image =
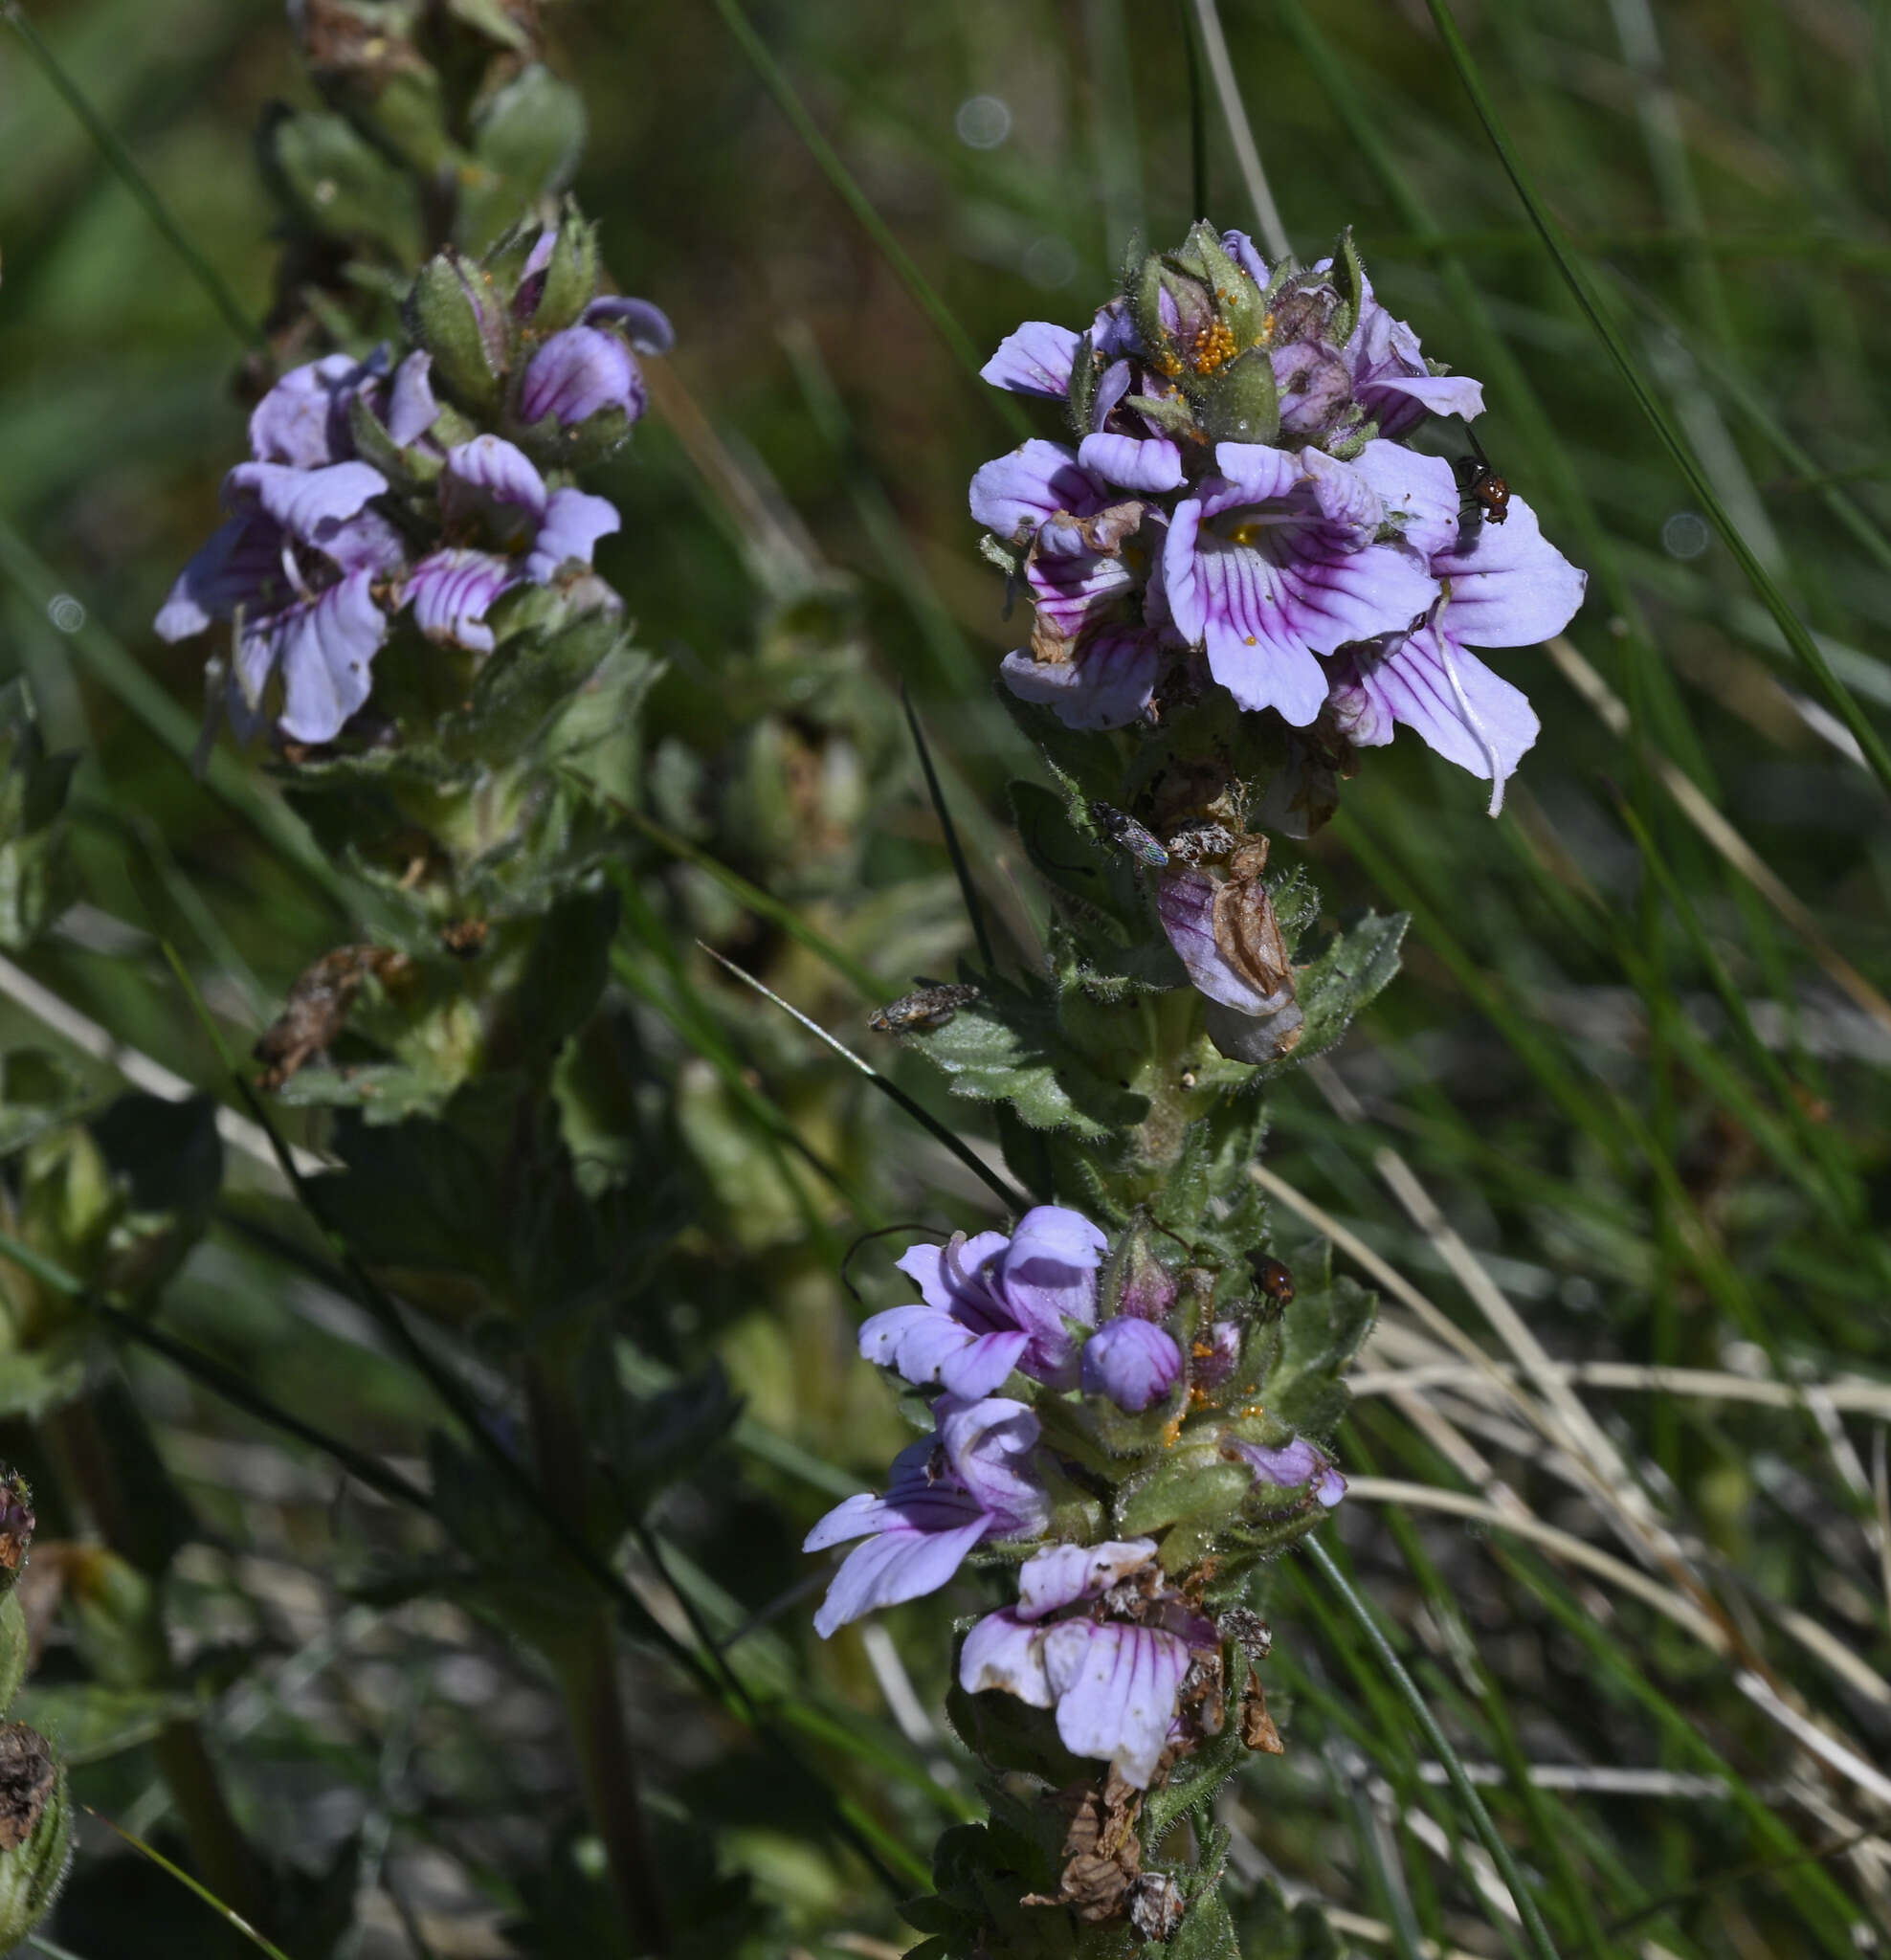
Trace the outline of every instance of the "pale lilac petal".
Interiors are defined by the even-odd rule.
[[[547,585],[563,566],[574,561],[590,566],[595,544],[600,537],[617,532],[622,525],[618,511],[607,499],[567,487],[551,493],[532,548],[525,561],[526,575],[539,585]]]
[[[1010,1242],[1002,1233],[989,1232],[970,1236],[958,1234],[944,1247],[916,1243],[895,1264],[918,1283],[926,1304],[963,1317],[969,1308],[981,1326],[992,1326],[994,1307],[982,1276],[984,1269]]]
[[[403,567],[406,546],[402,536],[389,520],[371,507],[335,524],[319,526],[315,542],[323,553],[343,572],[366,570],[377,575],[389,574]]]
[[[903,1379],[916,1385],[938,1382],[954,1395],[974,1398],[988,1394],[1006,1379],[1028,1346],[1028,1336],[1019,1330],[978,1334],[952,1316],[925,1304],[895,1308],[871,1317],[860,1328],[860,1353],[871,1362],[895,1368]]]
[[[179,575],[154,623],[160,637],[174,642],[206,630],[215,618],[229,618],[237,605],[271,604],[289,594],[281,562],[281,532],[272,522],[253,514],[227,519],[189,561]],[[272,580],[282,586],[281,593],[273,600],[270,591]]]
[[[432,354],[419,349],[402,360],[391,380],[386,424],[392,441],[402,448],[417,441],[431,430],[440,412],[430,384]]]
[[[1128,1414],[1139,1414],[1172,1392],[1182,1373],[1182,1354],[1175,1341],[1165,1328],[1139,1318],[1119,1318],[1100,1329],[1084,1344],[1080,1359],[1082,1388],[1086,1394],[1106,1395]]]
[[[451,548],[432,554],[414,567],[403,592],[403,604],[412,604],[415,624],[428,638],[480,652],[492,652],[495,642],[491,628],[484,623],[489,606],[517,580],[512,562],[493,554],[466,548]]]
[[[1085,515],[1105,501],[1101,486],[1079,462],[1068,447],[1034,437],[1009,455],[987,463],[977,471],[970,485],[969,507],[974,520],[1003,541],[1027,543],[1039,527],[1059,511]]]
[[[1065,1322],[1095,1325],[1098,1271],[1107,1241],[1099,1228],[1081,1214],[1062,1207],[1043,1205],[1024,1214],[995,1270],[995,1289],[1017,1320],[1033,1336],[1033,1369],[1061,1372],[1071,1348]]]
[[[370,573],[355,572],[316,598],[245,624],[237,649],[245,693],[252,707],[258,705],[270,673],[280,672],[284,689],[284,708],[278,721],[284,732],[296,741],[314,744],[331,741],[367,700],[371,686],[371,662],[388,635],[387,619],[372,597]]]
[[[986,1521],[980,1517],[955,1528],[936,1531],[890,1529],[859,1546],[843,1561],[812,1623],[822,1638],[872,1611],[923,1596],[947,1584],[987,1530]]]
[[[947,1393],[934,1405],[940,1441],[954,1473],[989,1516],[995,1533],[1029,1535],[1043,1528],[1049,1518],[1049,1503],[1035,1477],[1035,1455],[1040,1430],[1037,1416],[1027,1405],[1003,1397],[988,1397],[967,1403]]]
[[[1399,527],[1399,541],[1425,560],[1454,545],[1459,533],[1461,500],[1451,464],[1443,457],[1427,455],[1388,440],[1370,441],[1351,465],[1380,497],[1387,517]]]
[[[1146,1566],[1157,1550],[1154,1539],[1138,1539],[1087,1546],[1058,1545],[1034,1554],[1019,1568],[1017,1617],[1034,1621],[1063,1607],[1099,1597],[1125,1577]]]
[[[1133,591],[1141,581],[1137,569],[1123,555],[1063,548],[1076,537],[1076,528],[1053,523],[1045,525],[1026,568],[1026,582],[1041,621],[1048,622],[1064,640],[1074,640],[1117,600]]]
[[[1336,666],[1334,702],[1341,727],[1360,746],[1378,746],[1390,741],[1394,723],[1412,726],[1435,752],[1473,774],[1500,784],[1512,774],[1539,733],[1539,722],[1523,692],[1492,671],[1468,651],[1428,630],[1385,639],[1376,649],[1351,649]]]
[[[1165,437],[1142,439],[1121,434],[1093,434],[1084,437],[1078,450],[1079,464],[1101,479],[1127,489],[1154,494],[1179,488],[1184,479],[1180,452],[1175,443]]]
[[[675,345],[675,330],[666,314],[651,301],[626,296],[606,295],[591,301],[585,310],[582,323],[589,324],[607,320],[623,328],[633,348],[640,353],[658,356],[670,354]]]
[[[1286,1489],[1309,1483],[1316,1501],[1324,1508],[1334,1508],[1346,1494],[1346,1482],[1324,1451],[1304,1438],[1297,1438],[1277,1449],[1231,1438],[1225,1438],[1222,1451],[1245,1462],[1254,1470],[1257,1482]]]
[[[1114,728],[1144,720],[1164,664],[1165,652],[1157,635],[1126,626],[1101,629],[1085,638],[1067,661],[1041,661],[1026,649],[1012,653],[1001,662],[1001,676],[1012,692],[1023,700],[1048,705],[1067,727],[1083,730]]]
[[[1536,645],[1563,630],[1582,603],[1587,576],[1543,537],[1534,511],[1514,495],[1509,501],[1505,523],[1498,525],[1486,520],[1433,557],[1433,572],[1450,582],[1450,597],[1441,629],[1460,644],[1500,648]]]
[[[982,380],[1010,391],[1061,399],[1067,396],[1079,336],[1070,329],[1045,322],[1029,322],[1008,336],[981,371]]]
[[[1390,374],[1379,377],[1371,386],[1373,392],[1405,399],[1430,413],[1459,416],[1468,421],[1484,412],[1482,383],[1467,375],[1457,374],[1413,376]],[[1380,426],[1408,427],[1418,418],[1381,400]]]
[[[1271,278],[1270,270],[1250,236],[1239,230],[1230,230],[1221,234],[1221,246],[1264,290]]]
[[[1203,515],[1212,516],[1246,503],[1264,504],[1286,497],[1305,475],[1302,457],[1306,454],[1261,444],[1224,442],[1215,447],[1215,461],[1220,478],[1205,479],[1197,492],[1203,501]]]
[[[982,1618],[967,1635],[960,1658],[960,1683],[968,1693],[994,1690],[1010,1693],[1033,1707],[1050,1708],[1055,1699],[1042,1657],[1043,1629],[1022,1623],[1018,1616],[1007,1609]]]
[[[481,514],[515,531],[527,524],[535,531],[545,516],[548,498],[544,479],[528,457],[515,445],[490,434],[482,434],[448,451],[441,481],[441,502],[449,518]]]
[[[1324,541],[1328,548],[1358,548],[1369,541],[1387,518],[1386,504],[1367,474],[1351,463],[1341,461],[1310,447],[1301,452],[1300,462],[1314,505],[1328,531]]]
[[[1285,1004],[1282,994],[1265,994],[1225,958],[1214,937],[1213,917],[1217,881],[1199,867],[1172,866],[1159,880],[1156,896],[1158,917],[1169,943],[1182,961],[1194,987],[1206,996],[1251,1017],[1274,1013]]]
[[[566,428],[579,424],[606,408],[617,407],[634,421],[647,406],[647,390],[634,358],[620,335],[581,324],[551,335],[532,357],[522,379],[517,401],[518,419],[529,428],[549,416]]]
[[[1108,417],[1127,395],[1135,376],[1131,362],[1126,359],[1119,359],[1110,363],[1099,378],[1091,407],[1092,432],[1101,432]]]
[[[1212,674],[1244,709],[1277,708],[1292,725],[1306,725],[1316,719],[1326,698],[1326,679],[1298,619],[1288,613],[1286,583],[1266,551],[1197,529],[1199,503],[1190,499],[1177,507],[1165,551],[1164,571],[1168,603],[1179,631],[1204,642]],[[1332,646],[1357,635],[1342,632],[1331,640]],[[1411,609],[1395,623],[1406,624]]]
[[[240,464],[227,474],[223,494],[226,504],[235,510],[257,507],[299,541],[320,547],[342,523],[356,516],[372,498],[387,491],[386,479],[366,462],[346,461],[318,468],[300,469],[262,461]]]
[[[1186,1643],[1169,1634],[1142,1626],[1069,1621],[1049,1629],[1043,1646],[1046,1672],[1057,1700],[1057,1723],[1060,1738],[1074,1754],[1112,1762],[1132,1787],[1147,1789],[1163,1753],[1190,1657]]]
[[[268,392],[251,413],[249,432],[254,457],[258,461],[309,471],[351,457],[353,446],[348,428],[348,403],[361,387],[386,369],[386,348],[381,349],[367,363],[358,363],[346,354],[335,353],[289,371]]]

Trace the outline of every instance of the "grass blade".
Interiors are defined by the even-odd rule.
[[[1559,272],[1605,347],[1619,375],[1761,601],[1775,619],[1794,657],[1824,701],[1849,728],[1880,784],[1891,792],[1891,750],[1838,679],[1810,633],[1732,519],[1691,447],[1644,376],[1578,259],[1526,173],[1453,15],[1447,0],[1427,0],[1428,8],[1459,78],[1512,184]]]
[[[272,1960],[290,1960],[288,1956],[198,1881],[146,1843],[100,1812],[81,1806],[87,1814],[104,1825],[134,1850],[199,1898],[239,1934]]]
[[[929,793],[986,971],[995,972],[996,962],[983,908],[939,780],[925,737],[906,686],[901,683],[901,702],[916,748]]]
[[[1303,1541],[1305,1550],[1350,1613],[1443,1765],[1451,1786],[1511,1894],[1538,1960],[1559,1960],[1533,1897],[1462,1763],[1367,1604],[1349,1584],[1330,1552],[1316,1535]]]

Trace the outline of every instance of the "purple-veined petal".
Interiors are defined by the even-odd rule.
[[[431,388],[432,354],[422,349],[408,355],[395,369],[389,389],[386,424],[389,435],[397,446],[405,447],[417,441],[431,430],[439,413],[439,407]]]
[[[1458,536],[1461,501],[1452,467],[1443,457],[1423,454],[1397,443],[1377,439],[1368,443],[1352,466],[1381,499],[1387,518],[1398,524],[1400,542],[1425,561],[1454,544]]]
[[[532,357],[522,379],[516,403],[519,421],[529,428],[549,416],[565,427],[575,426],[605,408],[617,407],[633,421],[642,414],[647,402],[646,388],[630,348],[619,335],[599,328],[581,325],[551,334]]]
[[[593,300],[585,309],[583,323],[590,325],[601,320],[612,322],[622,329],[636,352],[656,356],[669,355],[675,345],[675,329],[666,314],[651,301],[626,296],[605,295]]]
[[[347,461],[306,470],[264,462],[240,463],[227,474],[223,493],[225,503],[234,511],[256,507],[296,539],[319,548],[338,525],[356,516],[372,498],[387,491],[386,479],[370,466],[361,461]]]
[[[387,350],[383,346],[366,363],[358,363],[346,354],[335,353],[290,370],[268,392],[251,413],[249,432],[253,455],[258,461],[309,471],[351,457],[354,450],[348,430],[348,403],[361,387],[386,371]]]
[[[369,572],[352,573],[316,598],[254,620],[245,618],[236,655],[245,696],[253,709],[259,705],[271,673],[279,673],[285,693],[278,725],[295,741],[313,744],[330,742],[369,696],[372,660],[387,637],[388,621],[373,598]]]
[[[965,1558],[986,1533],[987,1522],[981,1517],[957,1527],[944,1531],[888,1530],[858,1546],[841,1565],[812,1623],[823,1638],[869,1612],[920,1597],[938,1590],[951,1580]]]
[[[1070,658],[1060,661],[1039,660],[1027,649],[1007,656],[999,670],[1006,684],[1020,699],[1048,705],[1067,727],[1087,730],[1124,726],[1145,718],[1164,663],[1165,652],[1156,634],[1127,626],[1102,627],[1083,639]]]
[[[947,1393],[933,1405],[940,1441],[955,1475],[993,1521],[994,1534],[1026,1536],[1042,1529],[1049,1517],[1049,1502],[1035,1477],[1035,1458],[1039,1433],[1038,1417],[1026,1404],[992,1395],[969,1403]]]
[[[887,1491],[883,1496],[862,1491],[846,1498],[816,1523],[803,1541],[803,1551],[812,1552],[890,1528],[897,1522],[914,1523],[899,1507],[901,1502],[935,1489],[930,1473],[934,1443],[923,1437],[901,1449],[890,1467]],[[969,1520],[978,1507],[956,1484],[948,1482],[937,1486],[949,1504],[958,1507],[939,1514],[939,1523],[951,1526]]]
[[[1264,504],[1287,497],[1305,475],[1302,458],[1305,454],[1262,444],[1226,442],[1216,445],[1215,459],[1219,477],[1207,479],[1197,487],[1204,516],[1211,517],[1245,504]]]
[[[1118,1623],[1096,1624],[1079,1620],[1054,1625],[1046,1634],[1043,1648],[1046,1672],[1057,1700],[1057,1724],[1061,1740],[1074,1754],[1113,1762],[1126,1782],[1139,1789],[1147,1789],[1165,1748],[1180,1685],[1190,1664],[1187,1645],[1176,1637],[1155,1629]]]
[[[1481,647],[1520,647],[1539,644],[1563,629],[1582,603],[1587,576],[1543,537],[1535,513],[1520,498],[1511,497],[1503,524],[1483,521],[1433,556],[1434,574],[1450,582],[1450,597],[1441,630],[1459,643]]]
[[[960,1683],[968,1693],[994,1690],[1008,1692],[1032,1706],[1049,1709],[1055,1701],[1042,1655],[1043,1629],[1023,1623],[1015,1614],[1008,1610],[986,1615],[968,1633],[960,1657]]]
[[[597,540],[621,529],[621,516],[608,499],[570,488],[562,488],[550,493],[544,518],[525,561],[526,575],[539,585],[548,584],[561,567],[573,561],[590,566]]]
[[[292,595],[281,563],[282,533],[272,521],[254,513],[227,519],[182,569],[154,623],[157,634],[171,643],[206,630],[214,619],[230,617],[237,605],[270,607]]]
[[[1146,1566],[1156,1552],[1156,1543],[1148,1538],[1086,1546],[1058,1545],[1034,1554],[1019,1568],[1017,1616],[1034,1622],[1063,1607],[1100,1597],[1125,1577]]]
[[[1068,447],[1034,437],[1007,456],[989,462],[976,471],[970,486],[969,506],[973,520],[1006,542],[1026,542],[1057,512],[1087,513],[1105,501],[1101,485],[1080,466]]]
[[[1372,648],[1350,648],[1336,665],[1333,699],[1340,725],[1359,746],[1378,746],[1390,741],[1394,723],[1412,726],[1439,756],[1494,784],[1493,810],[1501,807],[1502,787],[1535,740],[1540,724],[1525,696],[1450,637],[1428,629],[1389,637]]]
[[[1168,1330],[1145,1319],[1125,1317],[1108,1323],[1085,1341],[1080,1357],[1080,1382],[1085,1394],[1107,1396],[1128,1414],[1139,1414],[1169,1394],[1182,1375],[1182,1353]]]
[[[1092,432],[1102,432],[1108,417],[1128,394],[1134,376],[1132,365],[1127,359],[1119,359],[1110,363],[1099,378],[1091,408]]]
[[[391,522],[378,511],[367,507],[351,518],[317,526],[316,546],[344,573],[365,570],[379,576],[390,574],[404,567],[405,542]]]
[[[1028,322],[1006,338],[981,371],[982,380],[1010,391],[1061,399],[1067,396],[1079,336],[1073,330],[1046,322]]]
[[[517,580],[513,563],[494,554],[467,548],[449,548],[431,554],[414,567],[403,591],[403,603],[412,605],[415,624],[428,638],[483,653],[492,652],[496,640],[484,618],[491,604]]]
[[[1184,479],[1179,448],[1167,437],[1141,439],[1125,435],[1094,433],[1084,437],[1078,450],[1079,464],[1097,477],[1127,489],[1156,494],[1178,488]]]
[[[449,519],[470,516],[484,516],[504,537],[536,532],[546,513],[548,498],[544,479],[528,457],[515,445],[492,434],[482,434],[448,451],[440,485],[441,504]]]
[[[1046,549],[1047,545],[1061,547],[1075,540],[1077,527],[1054,523],[1045,525],[1038,535],[1038,547],[1026,562],[1025,578],[1041,624],[1064,641],[1075,641],[1105,613],[1114,602],[1134,590],[1141,582],[1142,572],[1127,554],[1099,553],[1084,549]]]

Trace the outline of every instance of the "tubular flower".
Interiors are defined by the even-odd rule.
[[[441,510],[450,528],[480,538],[480,546],[454,545],[422,558],[406,582],[402,602],[412,607],[414,621],[428,637],[486,653],[495,645],[486,612],[502,593],[525,582],[547,587],[567,566],[590,567],[596,540],[620,528],[619,513],[607,500],[569,488],[548,490],[542,475],[519,448],[496,435],[482,434],[448,452],[440,484]]]
[[[1147,1789],[1168,1744],[1184,1682],[1196,1657],[1215,1657],[1219,1640],[1214,1626],[1169,1589],[1154,1563],[1155,1542],[1136,1539],[1085,1547],[1058,1546],[1034,1554],[1019,1570],[1017,1605],[984,1617],[967,1636],[960,1659],[960,1681],[966,1691],[1002,1690],[1037,1708],[1055,1708],[1058,1737],[1074,1754],[1109,1761],[1134,1788]]]
[[[1563,628],[1582,597],[1582,575],[1541,537],[1533,514],[1513,497],[1514,524],[1486,524],[1461,502],[1450,462],[1406,445],[1428,416],[1476,417],[1484,407],[1480,384],[1428,361],[1413,329],[1380,303],[1349,242],[1309,269],[1270,268],[1245,234],[1195,226],[1180,251],[1146,258],[1084,333],[1045,322],[1028,322],[1003,342],[982,372],[995,387],[1065,404],[1076,447],[1034,439],[974,478],[971,509],[1030,592],[1037,613],[1030,643],[1003,660],[1005,685],[1077,728],[1119,727],[1161,719],[1166,691],[1217,685],[1243,710],[1274,712],[1296,730],[1320,723],[1364,745],[1386,742],[1402,720],[1450,761],[1492,780],[1497,794],[1536,730],[1526,701],[1464,649],[1533,645]]]
[[[1097,1271],[1106,1242],[1101,1230],[1079,1214],[1047,1205],[1026,1213],[1010,1239],[999,1234],[957,1235],[944,1247],[915,1245],[897,1264],[919,1285],[924,1303],[897,1307],[871,1317],[860,1328],[860,1353],[917,1385],[938,1382],[955,1396],[988,1395],[1014,1368],[1056,1388],[1076,1387],[1078,1339],[1097,1319]]]
[[[923,1596],[947,1584],[970,1550],[989,1538],[1037,1536],[1049,1521],[1049,1503],[1034,1476],[1033,1460],[1040,1432],[1037,1418],[1024,1403],[994,1397],[972,1401],[947,1394],[936,1402],[937,1435],[912,1444],[896,1459],[885,1496],[857,1495],[844,1501],[811,1530],[802,1548],[811,1552],[863,1538],[843,1562],[813,1622],[823,1638],[870,1611]]]
[[[517,406],[518,421],[527,429],[549,417],[567,429],[609,408],[622,412],[627,423],[638,420],[648,406],[647,387],[632,349],[648,354],[668,354],[674,344],[674,331],[665,314],[646,301],[608,296],[590,301],[578,324],[551,334],[532,356],[520,382]]]

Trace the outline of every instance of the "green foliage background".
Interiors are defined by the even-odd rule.
[[[1321,1069],[1275,1087],[1269,1169],[1516,1372],[1484,1289],[1494,1281],[1544,1350],[1606,1371],[1578,1389],[1608,1477],[1469,1367],[1396,1292],[1339,1450],[1348,1471],[1417,1487],[1355,1498],[1328,1535],[1378,1604],[1530,1876],[1561,1951],[1686,1955],[1857,1951],[1858,1928],[1886,1930],[1886,1869],[1871,1833],[1891,1757],[1882,1423],[1891,1415],[1884,1072],[1891,1061],[1885,797],[1715,523],[1724,517],[1811,632],[1816,652],[1880,732],[1891,709],[1891,499],[1886,498],[1891,210],[1882,11],[1852,0],[1466,3],[1468,54],[1618,347],[1698,460],[1707,494],[1680,474],[1492,150],[1435,22],[1417,0],[1226,0],[1225,23],[1275,196],[1310,258],[1350,223],[1380,293],[1435,354],[1481,376],[1491,412],[1479,426],[1514,486],[1591,574],[1568,640],[1610,698],[1522,652],[1499,658],[1545,724],[1502,816],[1403,734],[1373,752],[1308,853],[1328,924],[1368,908],[1413,914],[1401,975]],[[627,784],[663,835],[628,862],[612,968],[634,1050],[581,1057],[602,1161],[643,1147],[696,1218],[639,1308],[628,1392],[718,1356],[745,1399],[657,1515],[672,1574],[911,1889],[936,1835],[969,1815],[938,1615],[889,1616],[891,1648],[808,1634],[800,1531],[904,1437],[883,1386],[852,1357],[861,1310],[838,1279],[855,1234],[921,1215],[953,1224],[990,1217],[989,1195],[857,1076],[695,951],[699,935],[765,971],[777,992],[862,1048],[874,1000],[944,972],[966,942],[936,825],[894,699],[908,686],[1001,930],[1029,947],[1044,911],[1003,786],[1035,766],[993,696],[1001,590],[978,559],[963,494],[971,470],[1017,438],[851,211],[730,26],[734,0],[567,1],[552,36],[592,121],[578,192],[626,289],[677,323],[656,412],[592,486],[617,500],[626,524],[598,560],[666,664]],[[162,948],[170,946],[238,1051],[334,942],[337,918],[254,805],[187,768],[200,655],[148,628],[212,516],[221,471],[240,452],[242,346],[24,47],[0,31],[0,678],[31,684],[49,750],[78,752],[71,887],[80,903],[23,959],[31,976],[122,1043],[230,1103],[229,1080]],[[126,1355],[176,1489],[196,1514],[169,1608],[234,1803],[275,1855],[358,1909],[358,1954],[588,1951],[589,1871],[564,1741],[543,1684],[468,1598],[405,1604],[389,1572],[437,1548],[396,1516],[332,1502],[322,1456],[235,1414],[165,1362]],[[1191,216],[1190,80],[1179,10],[1121,0],[757,7],[751,21],[789,88],[981,357],[1022,317],[1081,325],[1132,232],[1178,235]],[[1289,1750],[1245,1771],[1224,1814],[1238,1877],[1338,1908],[1333,1931],[1257,1892],[1241,1931],[1249,1960],[1353,1944],[1361,1952],[1503,1951],[1461,1812],[1384,1670],[1314,1576],[1279,1568],[1271,1686]],[[267,309],[274,258],[252,138],[266,104],[306,98],[279,11],[235,0],[47,0],[33,17],[184,232],[251,316]],[[627,1663],[679,1919],[704,1948],[879,1954],[912,1943],[892,1898],[692,1683],[646,1652]],[[239,1149],[210,1233],[163,1292],[158,1321],[299,1414],[413,1470],[434,1412],[378,1342],[293,1208]],[[152,1759],[163,1711],[108,1685],[96,1638],[58,1619],[28,1695],[74,1765],[74,1793],[164,1841]],[[94,1959],[204,1950],[206,1908],[95,1827],[47,1939]],[[119,1077],[0,1000],[0,1048],[48,1049],[98,1091]],[[1212,106],[1212,215],[1252,214]],[[971,1137],[988,1115],[914,1066],[909,1090]],[[976,148],[958,134],[971,98],[1008,105],[1009,133]],[[6,1123],[43,1098],[39,1064],[9,1059]],[[884,1245],[857,1260],[870,1305],[892,1303]],[[787,911],[841,948],[828,962],[782,924]],[[1837,1739],[1822,1758],[1764,1705]],[[1649,1367],[1711,1371],[1665,1392]]]

